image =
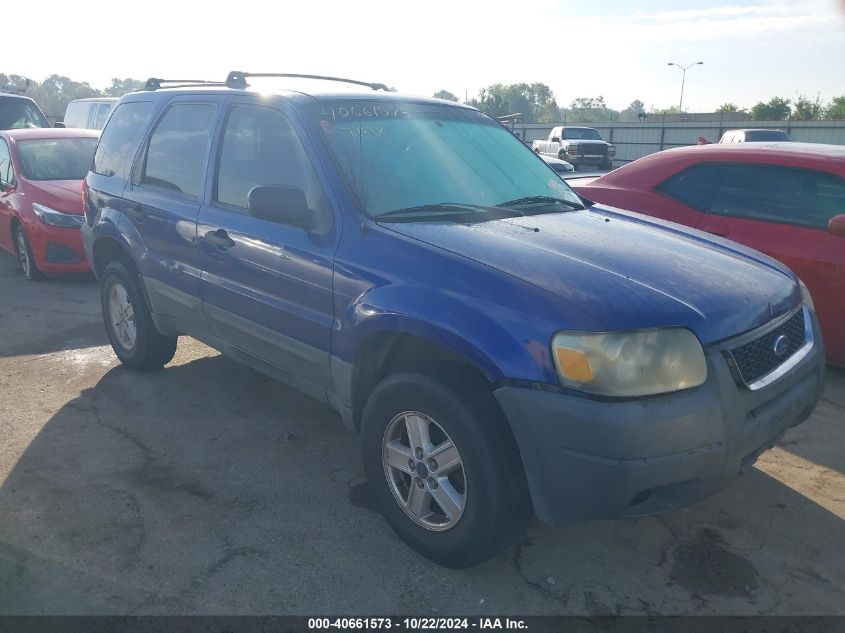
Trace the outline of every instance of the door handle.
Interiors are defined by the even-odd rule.
[[[220,228],[216,230],[205,233],[206,240],[223,250],[230,248],[236,245],[235,241],[231,239],[225,229]]]
[[[703,229],[705,231],[718,236],[726,237],[729,233],[728,229],[719,228],[708,226],[704,226]]]

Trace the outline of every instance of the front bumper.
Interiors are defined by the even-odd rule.
[[[773,383],[755,391],[737,384],[721,351],[712,351],[707,354],[708,379],[701,387],[662,396],[623,401],[598,400],[578,395],[516,387],[499,388],[495,394],[510,423],[523,459],[535,512],[541,520],[557,523],[579,520],[642,516],[667,511],[687,505],[717,492],[754,461],[761,452],[771,447],[786,430],[806,420],[822,395],[826,361],[815,315],[811,316],[815,344],[803,359]]]
[[[62,273],[87,272],[91,270],[83,247],[81,234],[79,228],[70,228],[50,226],[40,221],[33,221],[26,224],[26,231],[38,269],[46,273]]]

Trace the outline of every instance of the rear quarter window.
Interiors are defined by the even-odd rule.
[[[708,211],[718,192],[718,185],[721,174],[721,165],[713,164],[704,164],[685,169],[671,177],[657,187],[658,191],[685,204],[694,209],[701,211]]]
[[[125,103],[118,105],[108,122],[103,132],[94,157],[93,172],[105,176],[112,176],[118,174],[126,163],[127,159],[131,160],[144,132],[152,110],[152,102],[144,101]]]

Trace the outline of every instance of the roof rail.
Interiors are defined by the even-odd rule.
[[[162,88],[164,84],[176,84],[167,86],[168,87],[210,86],[223,86],[227,85],[226,83],[203,80],[181,79],[173,79],[149,78],[146,82],[143,90],[149,90],[154,91]]]
[[[240,89],[245,89],[248,85],[245,79],[252,77],[266,78],[271,77],[314,79],[347,83],[368,87],[375,90],[391,91],[384,83],[374,83],[345,78],[306,74],[284,73],[250,73],[238,71],[231,71],[228,76],[225,85],[231,88]]]

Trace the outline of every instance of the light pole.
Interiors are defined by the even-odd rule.
[[[704,61],[700,61],[693,64],[691,64],[685,67],[673,62],[668,63],[669,66],[674,66],[682,70],[682,82],[679,109],[682,112],[683,97],[685,81],[685,75],[686,71],[696,65],[702,65]]]

